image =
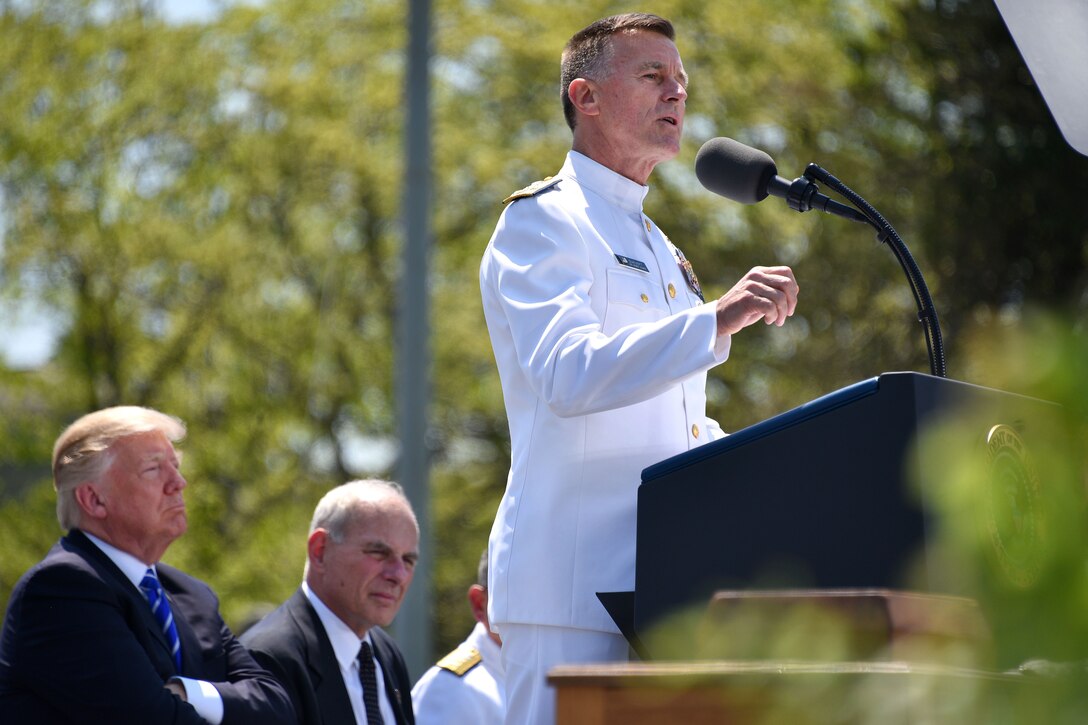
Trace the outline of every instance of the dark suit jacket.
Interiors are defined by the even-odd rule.
[[[315,610],[300,588],[287,601],[242,635],[241,640],[257,661],[274,674],[286,688],[303,725],[340,725],[354,722],[354,715],[331,643]],[[381,666],[386,691],[392,703],[398,725],[415,725],[410,693],[411,684],[403,658],[394,641],[377,627],[369,631],[374,647],[375,656]]]
[[[156,567],[173,613],[182,649],[182,670],[177,672],[164,636],[142,594],[97,546],[76,529],[56,543],[43,560],[20,578],[9,601],[0,642],[0,719],[5,723],[138,723],[207,725],[192,707],[163,688],[171,676],[180,675],[212,682],[224,699],[224,725],[294,723],[290,700],[276,680],[255,662],[220,618],[217,597],[207,585],[163,563]]]

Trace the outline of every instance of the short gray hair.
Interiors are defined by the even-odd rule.
[[[364,479],[347,482],[328,491],[317,504],[311,522],[308,536],[320,529],[326,531],[329,538],[338,543],[343,542],[349,530],[360,514],[384,499],[393,498],[401,501],[411,516],[417,532],[420,528],[411,504],[400,485],[394,482],[380,479]],[[302,573],[304,578],[309,577],[310,563],[308,556]]]
[[[475,582],[486,590],[488,586],[488,550],[485,548],[480,559],[477,570],[477,582]]]
[[[75,497],[75,490],[81,483],[99,481],[113,461],[111,446],[120,439],[159,430],[172,442],[180,441],[186,435],[186,426],[180,419],[149,408],[134,406],[115,406],[84,415],[68,426],[55,443],[52,458],[52,469],[55,489],[57,493],[57,517],[62,528],[68,530],[80,526],[81,512]]]
[[[414,512],[401,486],[395,482],[379,479],[362,479],[348,482],[338,486],[327,492],[318,503],[315,509],[309,531],[310,535],[318,529],[324,529],[334,541],[342,541],[346,535],[354,517],[363,506],[389,496],[401,499],[405,504],[418,528]]]
[[[613,56],[612,37],[619,33],[645,31],[657,33],[675,41],[675,31],[670,21],[656,15],[644,13],[626,13],[601,19],[580,30],[567,42],[561,57],[561,69],[560,92],[565,119],[570,129],[575,129],[577,113],[569,96],[569,85],[576,77],[599,81],[603,80]]]

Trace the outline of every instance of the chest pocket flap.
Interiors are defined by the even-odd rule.
[[[666,316],[669,312],[659,285],[648,274],[620,267],[607,269],[607,307],[604,321],[605,333],[609,334],[626,325],[643,322],[653,322]]]

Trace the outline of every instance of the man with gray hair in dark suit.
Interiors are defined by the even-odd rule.
[[[399,484],[378,480],[346,482],[325,495],[315,509],[307,541],[307,559],[300,588],[287,601],[242,635],[243,644],[285,685],[303,725],[326,723],[409,725],[414,723],[408,673],[402,656],[393,640],[380,628],[391,624],[411,582],[418,557],[419,528],[413,511]]]

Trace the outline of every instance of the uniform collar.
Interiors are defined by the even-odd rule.
[[[500,647],[491,639],[482,623],[477,622],[466,641],[469,645],[477,650],[480,654],[485,666],[495,674],[503,672]]]
[[[634,213],[641,213],[643,201],[649,190],[648,186],[639,184],[604,166],[579,152],[572,150],[568,152],[563,168],[558,172],[562,176],[574,179],[578,184],[592,191],[613,204]]]

